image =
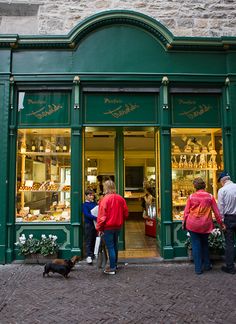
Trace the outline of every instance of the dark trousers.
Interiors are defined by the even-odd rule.
[[[86,250],[86,254],[87,258],[89,256],[93,258],[94,256],[94,250],[96,238],[96,234],[97,235],[95,227],[93,223],[85,223],[85,240]]]
[[[236,215],[227,215],[227,213],[224,217],[224,222],[226,226],[226,230],[224,234],[225,236],[225,260],[227,268],[232,269],[234,269],[234,261],[235,255],[234,244],[234,240],[235,242],[234,236],[236,233]]]

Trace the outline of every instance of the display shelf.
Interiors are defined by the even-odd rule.
[[[17,153],[21,155],[34,156],[70,156],[70,152],[33,152],[28,151],[24,152],[19,152]]]
[[[211,193],[216,197],[217,193],[217,172],[223,169],[223,156],[221,130],[217,129],[189,129],[176,129],[172,130],[172,135],[171,140],[172,148],[171,152],[172,162],[172,214],[173,220],[182,220],[185,206],[189,195],[196,191],[193,186],[193,178],[200,177],[206,181],[206,190]]]
[[[188,171],[192,170],[191,171],[195,170],[196,172],[199,171],[203,171],[201,170],[206,171],[216,171],[219,169],[217,168],[195,168],[197,169],[193,168],[184,168],[172,167],[172,170]]]

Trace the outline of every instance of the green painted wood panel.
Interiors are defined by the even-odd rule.
[[[0,73],[10,73],[10,67],[11,55],[11,51],[9,50],[0,50]]]
[[[84,121],[86,123],[97,123],[95,124],[104,123],[114,124],[135,123],[147,123],[157,123],[158,100],[158,96],[155,94],[136,94],[138,93],[123,94],[115,93],[103,94],[86,94],[84,102],[85,102]]]
[[[7,174],[9,165],[8,146],[8,137],[9,139],[8,127],[9,115],[8,117],[9,97],[9,80],[3,79],[0,78],[0,127],[1,131],[0,152],[0,185],[1,189],[0,200],[1,211],[0,216],[0,263],[4,264],[6,261],[6,251],[8,235],[7,230],[8,206],[9,202],[8,201],[8,191],[9,187]]]
[[[20,126],[32,125],[37,126],[54,125],[68,125],[70,121],[70,115],[71,97],[70,92],[54,91],[47,92],[31,91],[24,92],[19,92],[18,97],[18,122]]]
[[[14,74],[17,73],[63,73],[71,71],[72,61],[72,51],[63,51],[33,50],[23,50],[21,51],[17,51],[13,53],[12,62],[12,70]]]
[[[221,118],[220,107],[220,96],[211,94],[176,94],[172,96],[171,101],[172,123],[175,125],[187,126],[192,125],[200,127],[204,127],[219,126]]]

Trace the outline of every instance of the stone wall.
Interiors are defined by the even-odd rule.
[[[98,12],[117,9],[125,9],[140,12],[154,18],[160,22],[172,32],[176,36],[205,36],[209,37],[216,36],[236,36],[236,0],[137,0],[0,0],[0,34],[58,34],[62,35],[67,33],[80,22],[84,19]]]

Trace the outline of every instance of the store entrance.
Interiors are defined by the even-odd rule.
[[[123,237],[125,249],[119,252],[120,257],[138,258],[143,257],[152,257],[159,256],[157,245],[156,221],[158,206],[158,181],[157,140],[157,134],[153,127],[139,128],[130,127],[128,128],[120,128],[86,127],[84,133],[84,161],[85,189],[91,188],[96,191],[96,195],[98,201],[103,191],[102,184],[106,179],[112,178],[118,184],[118,176],[121,180],[122,186],[119,192],[125,196],[129,210],[129,217],[124,226]]]

